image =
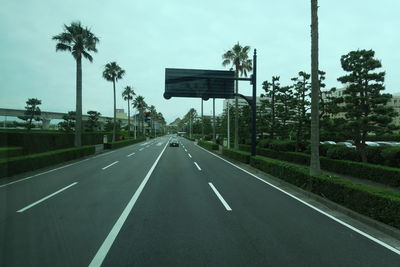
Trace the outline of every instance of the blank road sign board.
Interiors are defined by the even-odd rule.
[[[233,98],[234,90],[234,81],[235,75],[234,71],[205,70],[191,69],[186,69],[166,68],[165,79],[165,87],[164,98],[169,99],[172,97],[195,97],[202,98],[206,100],[210,98]]]

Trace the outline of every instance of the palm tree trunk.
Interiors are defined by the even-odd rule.
[[[311,26],[311,59],[312,67],[311,65],[312,73],[311,71],[312,87],[311,114],[311,141],[310,139],[311,147],[310,171],[310,175],[316,175],[320,173],[319,144],[319,91],[318,68],[318,13],[317,15],[318,7],[318,0],[311,0],[311,12],[312,16],[311,21],[312,21]]]
[[[127,135],[129,139],[130,135],[130,106],[129,95],[128,97],[128,135]]]
[[[115,78],[113,81],[113,85],[114,101],[114,108],[113,112],[114,116],[113,131],[113,137],[112,142],[115,142],[116,132],[116,99],[115,82]]]
[[[238,135],[239,129],[239,124],[238,119],[239,115],[238,108],[238,96],[235,96],[235,122],[234,145],[234,149],[238,149],[239,139],[238,141],[239,137]],[[238,80],[235,80],[236,84],[235,93],[238,94]],[[236,77],[237,79],[239,75],[238,70],[238,66],[236,66]]]
[[[76,59],[77,66],[76,81],[76,109],[75,136],[75,147],[80,147],[81,145],[82,124],[82,73],[81,56]]]

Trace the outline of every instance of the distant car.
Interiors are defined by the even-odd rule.
[[[169,146],[172,147],[179,147],[179,143],[177,139],[176,138],[172,138],[169,143]]]
[[[354,149],[357,147],[355,146],[349,142],[339,142],[335,144],[337,145],[346,146],[346,147]]]
[[[334,145],[337,143],[333,141],[323,141],[319,143],[323,144],[327,144]]]
[[[375,142],[371,142],[367,141],[364,143],[368,146],[378,147],[381,146],[377,143]]]
[[[396,146],[398,145],[394,142],[377,141],[376,143],[380,145],[381,146]]]

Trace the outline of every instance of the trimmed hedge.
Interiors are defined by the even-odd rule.
[[[141,138],[133,139],[123,140],[121,141],[111,142],[107,144],[106,143],[106,148],[109,149],[115,149],[130,145],[141,142],[146,140],[146,137],[139,137]]]
[[[0,146],[18,146],[23,148],[25,154],[31,154],[44,152],[54,150],[74,147],[74,133],[50,132],[39,132],[33,131],[29,132],[5,131],[0,131]],[[82,145],[88,145],[103,144],[103,135],[107,135],[107,133],[82,133]],[[110,134],[108,134],[110,139]]]
[[[95,153],[95,146],[85,146],[78,148],[71,148],[52,151],[42,153],[34,154],[6,159],[0,159],[0,177],[4,177],[11,176],[16,174],[34,170],[53,165],[90,155]]]
[[[0,147],[0,159],[3,158],[7,158],[21,156],[23,153],[23,148],[21,147]]]
[[[400,167],[400,147],[390,147],[383,149],[381,153],[382,156],[385,160],[385,165],[387,165],[393,167]]]
[[[198,141],[197,144],[202,147],[208,150],[218,150],[219,148],[218,144],[212,143],[213,142],[202,141]]]
[[[239,150],[249,152],[251,152],[251,145],[241,144],[239,144]]]
[[[339,174],[346,175],[361,179],[366,179],[390,186],[396,187],[400,186],[400,169],[367,163],[358,162],[346,160],[336,160],[324,157],[320,157],[321,169]],[[257,148],[257,154],[265,157],[308,166],[310,163],[310,155],[304,153],[276,151],[269,149]],[[400,157],[400,149],[398,152]]]
[[[250,156],[251,154],[247,152],[245,152],[238,150],[223,148],[222,153],[224,155],[228,157],[248,164],[250,161]]]
[[[384,190],[380,190],[367,186],[353,184],[347,180],[332,176],[326,175],[310,176],[308,168],[258,156],[251,158],[250,163],[252,166],[295,185],[301,188],[312,192],[369,217],[400,229],[400,195]]]
[[[384,166],[376,165],[368,163],[357,162],[345,160],[335,160],[323,157],[320,157],[320,163],[323,170],[329,171],[362,179],[366,179],[391,186],[396,187],[400,186],[400,169]]]

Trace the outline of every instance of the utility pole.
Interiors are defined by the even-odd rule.
[[[203,99],[201,99],[201,114],[202,128],[202,139],[204,139],[204,124],[203,109]]]
[[[216,143],[216,139],[215,126],[215,98],[213,98],[213,142]]]

